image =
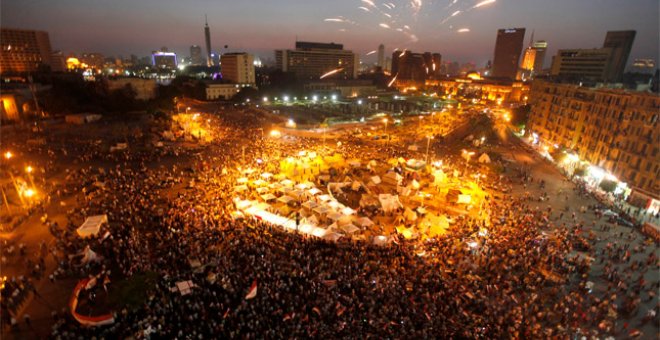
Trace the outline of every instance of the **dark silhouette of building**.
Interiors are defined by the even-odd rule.
[[[202,56],[202,50],[200,46],[196,45],[192,45],[190,48],[190,52],[191,64],[194,65],[203,65],[204,63],[204,59]]]
[[[378,56],[377,67],[378,65],[381,69],[385,69],[385,46],[382,44],[380,44],[378,48]]]
[[[603,46],[605,48],[609,48],[612,50],[611,55],[610,62],[605,75],[605,82],[621,82],[627,62],[634,40],[636,33],[634,30],[628,30],[626,31],[609,31],[607,32]]]
[[[214,66],[214,62],[212,54],[211,46],[210,33],[210,29],[208,25],[207,17],[205,15],[205,25],[204,29],[205,37],[206,50],[207,54],[207,66]]]
[[[432,53],[428,52],[422,53],[414,53],[405,49],[404,51],[395,51],[392,55],[392,75],[396,75],[397,79],[400,80],[423,81],[427,79],[436,77],[441,74],[441,55],[437,53]]]
[[[492,77],[514,79],[518,71],[518,67],[522,50],[525,33],[525,28],[515,28],[511,29],[498,29],[495,47],[493,66],[491,74]]]

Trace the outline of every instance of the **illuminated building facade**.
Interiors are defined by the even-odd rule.
[[[524,50],[523,59],[520,67],[521,73],[518,79],[527,79],[532,78],[536,75],[542,72],[544,63],[545,53],[547,49],[547,42],[543,41],[536,41]]]
[[[558,50],[557,54],[553,59],[550,74],[557,77],[567,80],[584,81],[604,81],[605,79],[612,52],[611,48],[601,48],[599,49],[568,49]]]
[[[156,52],[152,54],[152,62],[154,66],[158,69],[166,69],[173,70],[177,68],[177,63],[176,54],[171,52]]]
[[[660,142],[658,131],[658,117],[660,113],[660,96],[647,92],[640,92],[606,89],[594,89],[575,85],[554,83],[538,80],[533,82],[529,98],[531,106],[528,128],[528,132],[546,147],[564,147],[575,151],[576,158],[591,163],[599,177],[595,179],[601,181],[604,174],[632,188],[633,197],[644,197],[657,200],[660,189],[660,160],[658,153]]]
[[[48,33],[44,31],[2,28],[0,31],[0,43],[1,47],[0,56],[0,74],[16,74],[34,72],[43,66],[50,66],[52,52]]]
[[[655,69],[656,65],[654,60],[649,58],[644,58],[642,59],[635,59],[633,62],[632,66],[634,71],[642,73],[652,73]]]
[[[438,95],[447,96],[472,98],[485,100],[500,103],[516,103],[525,102],[528,97],[530,88],[528,84],[523,82],[505,81],[498,81],[490,79],[484,79],[480,77],[473,77],[471,73],[465,78],[458,78],[438,80],[426,80],[426,88],[432,87],[437,89]]]
[[[296,42],[296,50],[275,50],[276,67],[280,70],[293,73],[300,80],[311,80],[318,79],[323,75],[333,70],[340,69],[337,73],[331,76],[334,79],[356,79],[359,67],[359,59],[358,55],[349,50],[344,50],[342,44],[328,43],[306,42]]]
[[[226,53],[221,56],[221,71],[223,79],[239,84],[248,84],[253,87],[255,86],[255,77],[254,56],[247,53]]]
[[[515,79],[517,74],[522,50],[525,33],[525,28],[513,28],[511,29],[499,29],[497,33],[497,37],[495,46],[494,57],[491,74],[491,77],[498,78],[502,78]]]

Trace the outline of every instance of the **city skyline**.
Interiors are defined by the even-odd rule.
[[[555,1],[551,4],[537,0],[523,2],[508,0],[490,1],[380,2],[343,0],[330,3],[309,3],[293,0],[272,4],[260,4],[254,1],[216,5],[207,1],[177,2],[148,0],[135,3],[122,0],[111,4],[73,0],[66,0],[56,4],[42,0],[28,1],[7,0],[2,3],[2,26],[49,31],[53,48],[67,53],[98,52],[113,56],[145,55],[163,45],[180,55],[187,56],[190,45],[204,45],[204,14],[208,15],[213,47],[218,52],[248,51],[264,59],[273,59],[275,49],[292,48],[296,40],[340,43],[357,53],[364,62],[376,63],[377,54],[366,55],[383,43],[387,55],[397,48],[424,51],[439,51],[445,60],[464,62],[473,61],[480,67],[492,59],[497,29],[515,27],[527,27],[526,42],[532,29],[536,32],[536,38],[548,41],[548,55],[553,57],[558,49],[600,47],[605,31],[635,29],[637,33],[628,64],[638,58],[659,59],[658,2],[641,0],[634,6],[622,6],[616,0],[594,1]],[[549,67],[550,57],[546,57],[545,67]],[[599,16],[594,15],[595,8],[599,8]],[[228,45],[228,49],[218,47]]]

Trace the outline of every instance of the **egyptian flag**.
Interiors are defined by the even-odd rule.
[[[257,280],[255,279],[252,284],[247,295],[245,297],[246,300],[252,299],[252,298],[256,297],[257,293]]]

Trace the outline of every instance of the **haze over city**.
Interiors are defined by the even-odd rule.
[[[100,52],[106,55],[148,55],[151,51],[164,46],[179,54],[187,54],[190,44],[203,45],[203,26],[206,13],[212,32],[212,44],[219,52],[246,51],[254,53],[263,59],[273,59],[273,49],[292,48],[296,40],[336,42],[360,54],[364,62],[375,62],[375,55],[364,56],[383,42],[389,54],[394,48],[421,51],[436,51],[442,53],[444,60],[471,61],[482,67],[492,57],[495,33],[498,28],[527,27],[526,45],[533,30],[536,38],[548,41],[548,55],[553,56],[558,48],[588,48],[600,46],[607,30],[637,30],[637,35],[629,60],[659,57],[659,2],[654,0],[638,0],[627,2],[616,0],[500,0],[474,8],[485,1],[452,0],[440,1],[393,1],[391,6],[358,0],[318,1],[291,0],[269,1],[139,0],[96,1],[78,0],[6,0],[1,2],[3,27],[39,29],[49,31],[53,47],[67,53]],[[470,32],[458,33],[462,29]]]

